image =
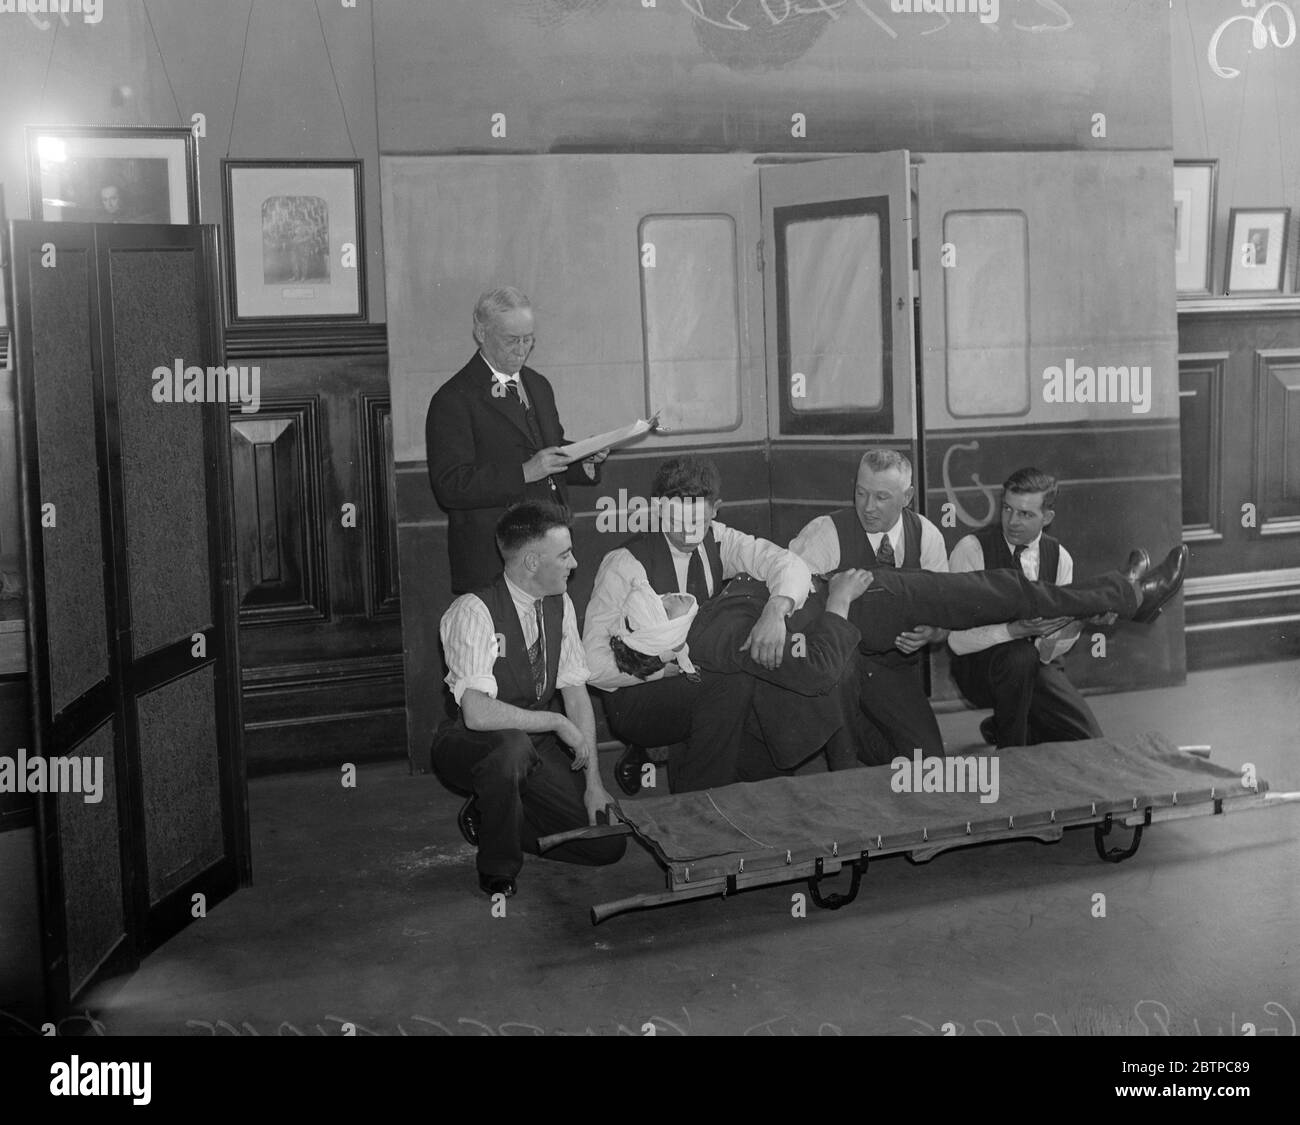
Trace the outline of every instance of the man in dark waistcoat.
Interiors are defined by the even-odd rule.
[[[523,363],[534,346],[535,321],[529,298],[517,289],[506,287],[485,291],[474,307],[473,334],[480,347],[468,363],[433,395],[426,417],[426,454],[430,479],[436,499],[448,514],[448,545],[453,593],[465,593],[502,568],[494,538],[496,523],[508,505],[527,499],[551,501],[567,506],[567,484],[597,484],[606,449],[579,463],[572,463],[558,450],[566,441],[549,380]]]
[[[856,477],[854,505],[812,520],[789,545],[817,574],[830,574],[847,568],[880,569],[891,567],[907,572],[947,573],[948,559],[942,534],[934,524],[908,506],[914,497],[910,460],[892,449],[873,447],[864,451]],[[943,742],[936,719],[925,692],[922,663],[926,646],[944,639],[946,631],[933,625],[911,622],[886,652],[860,651],[857,663],[857,690],[846,692],[846,727],[854,739],[858,756],[867,764],[881,764],[919,748],[927,756],[944,754]]]
[[[432,745],[433,768],[451,788],[472,794],[476,805],[479,883],[485,893],[514,895],[524,850],[538,855],[537,838],[594,823],[611,802],[598,771],[594,717],[586,686],[589,673],[572,602],[564,588],[575,565],[566,513],[555,504],[527,501],[510,508],[497,523],[496,540],[506,567],[478,592],[459,596],[442,617],[440,632],[449,673],[446,678],[460,712],[440,725]],[[571,842],[546,853],[548,858],[593,865],[612,863],[624,854],[624,837]]]
[[[1102,738],[1104,734],[1089,706],[1070,681],[1060,659],[1078,639],[1080,622],[1060,619],[1022,620],[953,633],[948,637],[953,678],[963,695],[978,707],[993,707],[993,716],[981,723],[981,734],[999,747]],[[1020,570],[1029,579],[1065,586],[1073,581],[1073,561],[1067,549],[1045,531],[1055,517],[1056,478],[1033,467],[1013,472],[1002,486],[1001,520],[961,539],[952,552],[950,568],[954,573],[998,569]]]
[[[741,532],[715,519],[720,503],[720,474],[710,459],[686,455],[660,464],[651,487],[656,529],[638,535],[606,554],[599,567],[585,617],[584,641],[594,686],[605,692],[604,705],[612,732],[634,746],[669,746],[669,787],[675,793],[730,784],[737,779],[754,682],[751,677],[728,677],[703,669],[697,676],[682,674],[677,663],[671,660],[638,676],[619,667],[611,640],[622,628],[628,596],[644,586],[659,594],[690,593],[703,608],[732,578],[745,573],[764,583],[771,595],[741,643],[759,665],[770,670],[780,665],[787,639],[785,617],[805,604],[812,576],[800,558],[768,541]]]

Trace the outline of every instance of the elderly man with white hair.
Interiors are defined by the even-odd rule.
[[[487,289],[476,301],[472,331],[479,351],[432,396],[426,419],[426,454],[431,485],[438,502],[449,515],[448,545],[453,593],[469,592],[503,568],[495,541],[495,524],[509,505],[526,500],[551,501],[567,507],[567,484],[596,484],[607,449],[574,464],[559,450],[566,442],[551,385],[543,375],[524,364],[535,344],[535,317],[529,298],[515,287]]]

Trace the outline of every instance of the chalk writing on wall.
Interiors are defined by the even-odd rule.
[[[1210,39],[1207,48],[1207,60],[1213,73],[1220,78],[1233,79],[1241,73],[1240,69],[1220,64],[1218,55],[1221,40],[1228,28],[1243,21],[1251,26],[1251,45],[1254,50],[1263,50],[1271,43],[1279,49],[1290,47],[1297,39],[1297,20],[1289,4],[1283,0],[1270,0],[1253,16],[1243,14],[1231,17],[1220,24]],[[1286,29],[1285,40],[1279,36],[1279,22],[1284,22]],[[1269,15],[1274,9],[1279,9],[1281,14]]]
[[[945,450],[942,463],[943,485],[947,501],[951,503],[958,517],[965,526],[977,528],[981,528],[993,522],[998,512],[1000,501],[999,489],[983,484],[978,473],[971,473],[971,482],[979,488],[987,503],[987,511],[982,517],[973,515],[966,510],[957,496],[950,473],[950,463],[954,451],[976,451],[980,448],[978,440],[960,443],[954,443]]]

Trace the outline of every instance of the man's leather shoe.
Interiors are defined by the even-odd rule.
[[[1135,548],[1131,552],[1121,573],[1131,581],[1135,582],[1145,578],[1151,567],[1151,560],[1148,552],[1142,548]]]
[[[987,745],[997,746],[997,733],[995,721],[995,717],[991,715],[981,721],[979,725],[979,732],[981,737]]]
[[[635,796],[641,792],[641,778],[642,766],[648,761],[645,748],[629,744],[614,767],[615,780],[621,789],[629,796]]]
[[[492,876],[479,872],[479,883],[481,890],[490,896],[501,894],[507,897],[513,897],[517,890],[515,879],[511,877]]]
[[[1148,623],[1155,620],[1165,605],[1181,589],[1185,576],[1190,549],[1184,545],[1173,549],[1159,566],[1147,572],[1138,585],[1141,602],[1132,620],[1139,623]]]
[[[457,821],[458,827],[466,841],[473,847],[478,846],[481,815],[477,805],[476,796],[471,795],[462,806],[458,814]]]

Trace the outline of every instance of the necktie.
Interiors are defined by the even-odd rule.
[[[693,595],[699,605],[703,605],[709,598],[709,593],[701,554],[703,550],[702,546],[692,553],[688,564],[686,593]]]
[[[876,552],[876,557],[877,565],[883,567],[896,567],[896,562],[895,555],[891,540],[887,533],[881,540],[879,547]]]
[[[537,637],[528,650],[529,659],[532,671],[536,698],[540,700],[545,690],[547,673],[544,645],[543,599],[536,599],[534,605],[536,615],[537,631]]]
[[[1017,569],[1023,572],[1022,556],[1026,549],[1026,545],[1019,545],[1014,548],[1013,558]]]
[[[504,382],[504,386],[508,395],[512,399],[523,409],[526,426],[537,447],[542,448],[542,436],[537,422],[535,413],[530,404],[524,404],[521,389],[520,380],[517,376]]]

